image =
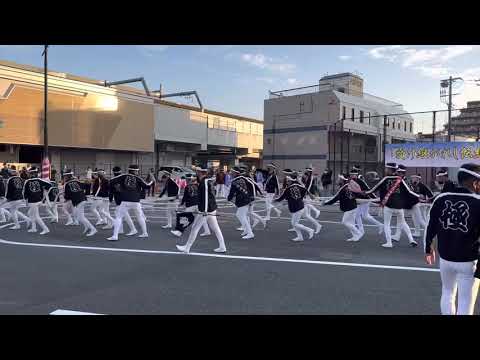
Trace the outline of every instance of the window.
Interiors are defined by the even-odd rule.
[[[0,152],[6,152],[7,150],[7,148],[5,144],[0,144]]]
[[[364,111],[360,111],[360,123],[363,123],[364,121]]]
[[[343,121],[346,117],[346,106],[342,106],[342,119]]]
[[[413,133],[413,124],[414,123],[410,122],[410,133]]]
[[[405,120],[404,125],[404,131],[407,132],[407,123]]]
[[[267,144],[270,145],[272,141],[271,142],[271,138],[268,138],[267,140]]]
[[[355,115],[355,110],[353,107],[351,110],[351,121],[354,121]]]
[[[395,120],[393,117],[392,124],[392,129],[395,129]]]
[[[300,102],[299,106],[300,108],[299,113],[300,111],[300,113],[304,111],[304,102],[302,102],[304,101]]]
[[[372,113],[368,112],[368,124],[371,125],[371,114]]]
[[[397,129],[400,130],[401,126],[401,124],[399,120],[397,124]]]

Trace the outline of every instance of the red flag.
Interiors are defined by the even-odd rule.
[[[44,159],[42,162],[42,173],[41,178],[44,179],[49,180],[50,178],[50,162],[48,158],[44,158]]]

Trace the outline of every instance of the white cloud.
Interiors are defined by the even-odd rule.
[[[241,55],[241,60],[252,66],[254,66],[259,68],[268,70],[274,72],[286,74],[291,73],[296,69],[296,65],[294,64],[283,62],[260,53],[255,54],[245,53]]]
[[[449,74],[453,71],[447,64],[451,60],[480,49],[480,46],[470,46],[462,45],[437,48],[417,48],[398,45],[391,46],[377,47],[369,50],[367,54],[374,59],[379,59],[389,61],[395,63],[401,63],[402,67],[414,69],[424,76],[436,79],[443,77]]]
[[[338,57],[341,61],[347,61],[351,59],[352,57],[353,56],[346,55],[342,55]]]
[[[144,55],[148,56],[152,56],[154,55],[162,52],[169,48],[169,45],[137,45],[138,48]]]
[[[287,80],[288,84],[292,85],[298,83],[298,80],[294,78],[288,78]]]

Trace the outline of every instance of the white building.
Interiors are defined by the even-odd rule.
[[[362,78],[349,72],[336,75],[322,77],[318,85],[301,88],[270,92],[270,98],[264,101],[264,135],[263,158],[264,164],[272,161],[281,167],[300,170],[312,164],[318,174],[328,167],[336,174],[347,171],[354,164],[359,164],[365,171],[374,170],[378,171],[382,168],[384,132],[388,143],[415,141],[414,120],[403,108],[401,104],[364,93]],[[384,129],[384,119],[387,123]]]

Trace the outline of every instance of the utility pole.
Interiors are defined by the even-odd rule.
[[[453,78],[451,75],[449,79],[441,80],[441,88],[445,89],[444,88],[448,87],[448,99],[447,103],[448,109],[448,118],[447,137],[447,141],[450,142],[451,140],[451,119],[452,103],[452,99],[453,95],[459,95],[457,94],[452,94],[452,87],[454,82],[458,80],[464,80],[460,77]],[[441,90],[441,98],[446,97],[443,90]]]
[[[44,153],[43,159],[48,158],[49,154],[48,153],[48,121],[47,117],[48,109],[48,45],[44,45],[44,51],[42,55],[43,57],[44,55]]]

